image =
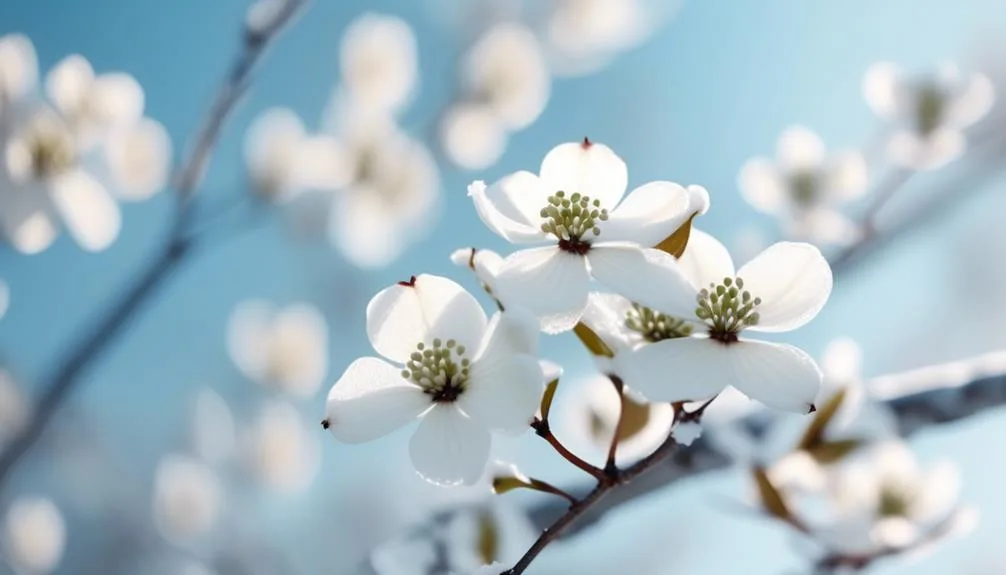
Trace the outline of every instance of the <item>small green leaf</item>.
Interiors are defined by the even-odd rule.
[[[488,565],[494,562],[498,559],[500,539],[499,529],[491,513],[486,512],[479,515],[477,545],[478,553],[484,564]]]
[[[753,467],[752,473],[757,485],[759,496],[764,507],[772,516],[785,520],[790,520],[792,515],[783,497],[769,479],[763,467]]]
[[[692,226],[692,222],[697,213],[690,215],[687,221],[670,235],[655,246],[654,247],[671,255],[676,258],[680,258],[687,246]]]
[[[573,331],[587,349],[595,356],[608,357],[613,357],[614,353],[612,351],[596,333],[583,323],[579,322],[574,328]]]
[[[527,488],[532,488],[532,485],[518,477],[508,476],[493,477],[492,486],[494,493],[500,495],[516,489]]]
[[[552,405],[559,381],[559,379],[554,379],[548,383],[541,400],[540,405],[541,418],[544,420],[548,419],[551,406]]]
[[[824,433],[828,425],[836,415],[846,396],[846,389],[843,388],[832,396],[816,413],[797,446],[797,449],[803,450],[812,451],[815,446],[822,442]]]
[[[831,464],[839,461],[862,445],[864,441],[857,439],[846,439],[827,442],[820,442],[806,450],[819,464]]]

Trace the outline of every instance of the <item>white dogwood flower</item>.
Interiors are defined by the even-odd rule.
[[[266,200],[282,203],[291,200],[298,194],[307,190],[330,190],[344,185],[347,169],[345,155],[335,140],[327,135],[308,134],[301,120],[293,111],[286,108],[269,108],[257,116],[245,136],[244,147],[245,158],[254,191]]]
[[[401,252],[430,230],[435,223],[440,200],[440,180],[437,165],[428,149],[420,142],[403,133],[391,116],[371,111],[352,100],[336,93],[326,115],[326,129],[334,136],[343,152],[344,184],[336,193],[324,196],[331,204],[330,211],[321,210],[327,217],[327,231],[331,240],[354,265],[370,268],[385,266],[397,258]],[[319,210],[309,203],[309,209]]]
[[[245,455],[252,470],[261,481],[268,486],[283,492],[298,492],[310,486],[317,474],[320,462],[320,443],[316,435],[315,427],[307,428],[301,414],[290,404],[274,401],[265,405],[252,426],[245,445]]]
[[[651,182],[636,189],[623,199],[627,185],[627,171],[624,162],[607,147],[585,139],[583,143],[562,144],[552,149],[543,160],[539,176],[523,171],[509,175],[487,189],[483,182],[474,182],[468,189],[479,216],[490,229],[511,242],[520,244],[550,242],[549,246],[517,251],[505,259],[495,279],[495,285],[501,299],[527,309],[540,319],[543,331],[555,333],[571,329],[579,320],[587,304],[591,276],[616,291],[622,284],[643,281],[651,264],[642,248],[658,244],[696,213],[704,213],[708,207],[708,193],[699,186],[684,187],[670,182]]]
[[[823,142],[816,134],[802,126],[791,126],[779,136],[775,160],[760,157],[748,161],[743,167],[738,178],[739,187],[745,199],[758,210],[782,219],[787,233],[790,237],[822,244],[846,244],[855,240],[858,233],[856,225],[833,207],[860,197],[866,192],[868,177],[865,160],[859,152],[846,151],[827,154]]]
[[[342,83],[353,99],[360,104],[389,112],[397,111],[407,103],[413,94],[418,78],[418,58],[415,36],[409,24],[400,18],[394,16],[366,13],[356,19],[348,26],[342,38],[339,53]]]
[[[550,74],[539,44],[532,31],[523,25],[511,22],[504,22],[489,28],[470,49],[464,64],[466,87],[473,98],[488,105],[508,130],[520,130],[534,122],[544,110],[550,91]]]
[[[167,178],[171,155],[170,139],[161,124],[143,116],[143,92],[129,75],[118,73],[95,76],[89,64],[81,56],[71,56],[61,62],[47,76],[46,89],[52,104],[36,99],[23,101],[3,117],[2,142],[0,146],[0,229],[15,249],[24,253],[37,253],[47,248],[56,238],[60,222],[81,247],[90,251],[99,251],[108,247],[117,236],[121,225],[121,215],[115,199],[132,200],[145,199],[162,188]]]
[[[153,511],[155,523],[164,537],[172,542],[180,544],[204,534],[211,529],[219,514],[222,504],[223,488],[214,472],[201,460],[186,455],[173,454],[163,457],[156,467],[153,490]]]
[[[374,357],[359,358],[351,364],[329,392],[324,424],[340,442],[357,443],[376,439],[417,419],[422,419],[409,444],[412,463],[421,476],[437,484],[473,484],[480,478],[490,455],[491,431],[517,433],[526,430],[538,407],[544,384],[542,370],[535,356],[538,331],[532,318],[516,309],[498,313],[487,324],[486,315],[473,296],[451,280],[433,275],[421,275],[382,290],[370,302],[367,309],[367,332],[374,349],[396,365]]]
[[[902,441],[892,440],[875,445],[865,458],[851,461],[837,470],[829,491],[830,517],[812,526],[813,533],[834,551],[860,553],[889,549],[910,549],[922,543],[931,543],[933,538],[954,534],[956,523],[965,519],[967,512],[959,503],[960,482],[956,468],[948,461],[937,462],[927,469],[921,468],[909,448]]]
[[[870,67],[864,76],[862,90],[867,103],[878,116],[892,124],[892,132],[887,143],[887,153],[891,161],[910,169],[933,169],[943,166],[963,153],[966,146],[963,130],[980,120],[991,108],[995,98],[995,92],[992,82],[980,73],[962,74],[955,65],[947,63],[940,65],[934,73],[928,76],[909,76],[894,63],[880,62]]]
[[[52,572],[62,560],[66,538],[66,526],[62,514],[52,501],[46,498],[34,496],[20,497],[11,503],[4,520],[3,539],[4,556],[19,573],[42,575]]]
[[[727,249],[710,250],[703,259],[692,262],[698,268],[687,274],[673,257],[652,257],[650,273],[646,281],[623,282],[620,292],[631,300],[668,316],[694,322],[706,333],[690,337],[665,339],[616,356],[615,363],[625,383],[652,401],[683,401],[709,398],[730,386],[773,408],[805,413],[814,409],[822,377],[814,359],[794,346],[741,338],[745,331],[784,332],[798,328],[813,319],[825,304],[832,288],[831,268],[818,249],[810,244],[782,242],[772,245],[736,272]]]
[[[328,369],[328,329],[324,318],[316,308],[307,304],[296,304],[280,309],[266,301],[252,300],[240,304],[232,314],[228,324],[227,343],[231,358],[242,373],[249,378],[264,385],[301,397],[313,397],[323,382]]]
[[[626,396],[623,415],[618,394],[608,377],[596,375],[581,383],[571,382],[568,386],[565,381],[560,387],[560,395],[553,408],[554,418],[559,424],[555,431],[566,444],[577,453],[586,453],[585,460],[599,462],[602,467],[621,416],[621,422],[616,460],[620,466],[628,465],[652,453],[670,434],[674,418],[674,408],[668,403],[650,403],[630,390],[625,390]],[[576,390],[568,401],[563,401],[562,391]]]
[[[620,52],[630,49],[645,39],[654,28],[655,15],[650,13],[640,0],[552,0],[547,24],[546,37],[553,55],[555,70],[566,75],[577,75],[593,72],[606,64]]]

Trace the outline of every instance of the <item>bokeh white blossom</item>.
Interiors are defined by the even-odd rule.
[[[61,512],[51,500],[40,496],[22,496],[11,502],[5,514],[3,525],[3,548],[4,556],[11,565],[21,573],[28,575],[44,575],[54,571],[61,561],[65,549],[67,536],[66,523]]]

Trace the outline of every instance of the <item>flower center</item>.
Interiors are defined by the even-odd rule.
[[[738,339],[738,334],[746,327],[757,325],[760,315],[755,311],[762,298],[754,297],[744,289],[744,281],[740,278],[732,278],[726,277],[719,285],[711,283],[709,288],[700,291],[697,300],[696,316],[710,326],[708,334],[711,338],[726,344],[735,343]]]
[[[641,305],[633,303],[631,309],[626,312],[625,324],[627,328],[641,334],[645,340],[651,343],[669,339],[685,337],[691,334],[693,328],[686,321],[663,314]]]
[[[470,360],[463,357],[466,351],[465,347],[457,344],[455,340],[446,340],[434,339],[431,347],[421,342],[417,344],[417,350],[411,354],[410,359],[401,373],[402,377],[410,380],[422,388],[425,393],[431,396],[433,402],[442,403],[455,401],[465,390],[469,381]]]
[[[897,486],[891,485],[885,485],[881,490],[877,512],[878,516],[883,518],[890,517],[903,517],[907,516],[913,503],[913,497],[903,489]]]
[[[916,116],[916,126],[921,135],[929,135],[939,127],[942,122],[945,110],[946,103],[946,98],[943,92],[937,87],[933,85],[925,85],[920,87],[917,95],[915,112]]]
[[[558,239],[560,249],[583,256],[590,248],[590,242],[582,238],[590,231],[594,236],[600,235],[600,228],[596,225],[598,221],[608,220],[608,210],[600,208],[600,201],[575,192],[567,198],[565,191],[559,191],[548,197],[548,204],[540,210],[540,215],[544,220],[540,228],[544,233],[553,235]]]
[[[60,120],[47,114],[38,114],[30,121],[23,135],[23,159],[18,160],[29,177],[36,180],[45,180],[66,172],[72,167],[76,160],[76,152],[74,140],[69,130]]]
[[[819,186],[819,179],[817,173],[810,171],[800,171],[790,176],[790,187],[793,200],[799,207],[807,207],[812,205],[817,198]]]

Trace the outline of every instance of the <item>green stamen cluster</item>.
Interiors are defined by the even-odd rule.
[[[945,111],[946,103],[946,98],[943,92],[936,86],[928,85],[920,88],[917,95],[915,112],[916,116],[916,126],[921,135],[929,135],[941,125]]]
[[[416,351],[411,354],[410,359],[401,373],[402,377],[410,380],[422,388],[424,392],[431,396],[434,402],[448,402],[456,400],[464,390],[469,378],[470,360],[462,357],[466,350],[464,346],[458,345],[454,339],[444,342],[439,339],[434,339],[431,347],[419,342]]]
[[[625,324],[627,328],[641,334],[648,342],[654,342],[676,338],[685,337],[691,334],[693,327],[683,320],[660,313],[639,304],[632,304],[632,308],[626,312]]]
[[[695,312],[698,318],[711,324],[709,332],[710,337],[726,343],[736,342],[739,332],[746,327],[757,325],[760,316],[755,310],[761,303],[761,299],[744,290],[744,281],[740,278],[735,279],[726,277],[720,285],[710,284],[709,289],[702,289],[697,298],[698,306]]]
[[[913,497],[902,489],[892,486],[884,486],[881,490],[877,512],[878,516],[883,518],[890,517],[906,517],[913,503]]]
[[[596,237],[601,232],[596,223],[600,221],[608,220],[608,210],[600,208],[600,201],[596,199],[592,201],[589,196],[574,193],[567,198],[564,191],[559,191],[554,195],[548,197],[548,204],[540,212],[540,216],[546,220],[541,226],[541,230],[545,233],[552,234],[561,241],[578,241],[590,230]]]
[[[793,199],[796,204],[804,207],[812,205],[815,201],[818,195],[819,187],[819,181],[818,174],[812,171],[802,171],[794,174],[790,177],[790,187]]]
[[[54,120],[43,117],[39,117],[33,124],[27,137],[27,148],[31,163],[32,174],[39,179],[45,179],[67,171],[76,160],[74,144],[68,132]]]

